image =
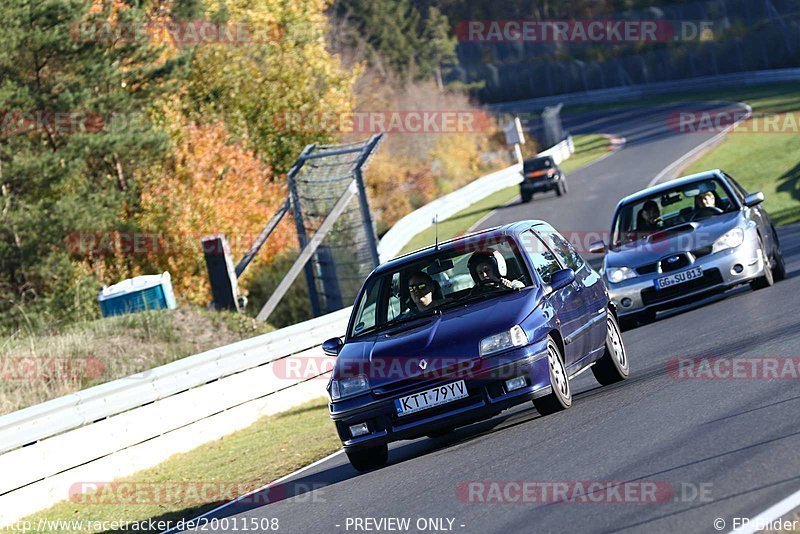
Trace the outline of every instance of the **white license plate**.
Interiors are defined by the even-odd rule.
[[[656,289],[662,289],[687,282],[696,279],[701,278],[703,274],[702,268],[698,267],[693,269],[685,271],[668,276],[660,278],[655,281],[655,285]]]
[[[403,397],[395,400],[396,407],[398,415],[402,416],[417,412],[451,402],[468,396],[464,380],[451,383],[436,387],[428,390]]]

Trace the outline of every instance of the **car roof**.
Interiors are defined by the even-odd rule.
[[[641,200],[645,198],[673,188],[679,186],[690,184],[696,181],[712,178],[724,179],[721,169],[713,169],[675,179],[647,188],[625,197],[618,202],[618,206]]]
[[[544,221],[538,220],[523,220],[475,232],[461,236],[445,241],[440,242],[438,246],[438,251],[447,251],[455,249],[463,242],[474,239],[477,236],[487,239],[491,239],[506,236],[512,236],[528,229],[532,226],[539,225],[545,225],[549,227],[551,226]],[[380,265],[373,271],[372,275],[379,274],[388,271],[395,270],[424,259],[429,256],[437,252],[436,246],[432,244],[424,248],[411,252],[388,261]]]

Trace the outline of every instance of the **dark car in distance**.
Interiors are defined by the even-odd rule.
[[[559,196],[567,194],[568,190],[566,176],[550,155],[541,157],[531,158],[524,161],[522,172],[523,179],[520,185],[520,192],[522,203],[528,203],[533,197],[534,193],[553,191]]]
[[[369,275],[358,294],[344,338],[328,339],[322,346],[326,354],[337,356],[329,387],[330,415],[352,466],[361,471],[379,467],[388,461],[388,443],[423,436],[438,437],[478,420],[487,419],[512,406],[531,401],[542,415],[569,408],[573,402],[569,379],[590,367],[601,385],[615,383],[629,377],[628,360],[616,318],[616,312],[601,278],[564,238],[544,221],[523,221],[458,238],[384,263]]]

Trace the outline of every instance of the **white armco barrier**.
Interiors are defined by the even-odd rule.
[[[91,388],[0,417],[0,528],[100,484],[158,464],[174,454],[183,452],[246,427],[265,415],[273,414],[326,395],[325,388],[334,359],[323,356],[320,345],[326,339],[345,334],[350,308],[233,344],[197,354],[151,370]],[[478,179],[469,185],[414,212],[396,224],[391,237],[381,240],[381,250],[400,250],[415,235],[432,224],[428,213],[437,213],[443,219],[498,190],[521,181],[520,169],[517,165]],[[571,139],[547,151],[559,161],[571,154]]]
[[[441,221],[446,220],[465,208],[485,198],[493,193],[517,184],[522,181],[521,166],[518,164],[480,178],[449,194],[439,198],[403,217],[381,238],[378,248],[381,263],[397,256],[408,242],[421,232],[432,226],[434,217]],[[556,163],[560,163],[574,153],[574,146],[571,136],[557,145],[537,155],[540,156],[552,156]]]
[[[183,452],[247,426],[263,416],[279,412],[323,395],[333,360],[323,355],[320,346],[325,339],[345,334],[350,308],[266,334],[186,358],[143,373],[111,382],[0,417],[0,527],[6,526],[23,517],[64,499],[92,484],[111,480],[157,464],[176,453]]]

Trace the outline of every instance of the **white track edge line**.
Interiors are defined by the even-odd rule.
[[[194,518],[183,521],[187,526],[197,521],[202,518],[226,508],[248,497],[260,492],[273,485],[288,479],[316,466],[338,455],[344,451],[341,449],[325,457],[303,467],[295,471],[277,479],[265,485],[246,494],[240,496],[235,499],[225,503]],[[176,531],[177,526],[162,532],[162,534],[167,534]]]
[[[743,121],[749,119],[752,115],[752,107],[740,101],[738,104],[744,106],[746,110],[746,114],[734,123],[723,130],[713,137],[707,140],[682,156],[664,169],[654,178],[649,183],[647,187],[652,187],[659,183],[664,177],[675,169],[680,167],[683,163],[726,135]]]
[[[799,506],[800,506],[800,490],[799,490],[785,498],[754,517],[750,519],[749,523],[745,526],[741,526],[731,531],[730,534],[751,534],[759,531],[758,524],[764,525],[779,519]]]

